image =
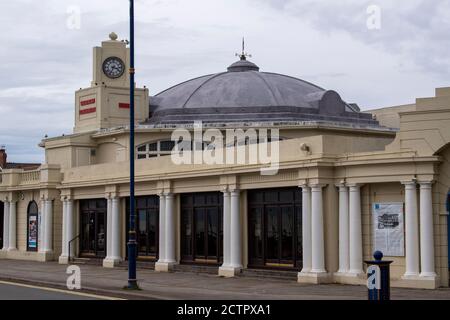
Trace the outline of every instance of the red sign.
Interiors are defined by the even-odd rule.
[[[82,101],[80,103],[81,106],[84,106],[93,104],[97,101],[96,100],[94,97],[93,99]]]
[[[91,113],[95,113],[96,111],[96,107],[93,107],[91,108],[84,109],[79,111],[80,115],[90,114]]]
[[[130,108],[130,104],[128,103],[119,103],[119,108],[124,109],[128,109]]]

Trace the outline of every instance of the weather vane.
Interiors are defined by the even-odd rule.
[[[247,57],[252,57],[252,55],[247,53],[246,51],[245,53],[245,39],[243,36],[242,43],[242,53],[236,53],[235,55],[239,57],[240,57],[241,60],[246,60]]]

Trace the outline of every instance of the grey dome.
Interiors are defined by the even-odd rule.
[[[150,108],[151,116],[148,122],[153,124],[176,123],[185,123],[200,120],[207,122],[217,122],[224,123],[228,122],[295,121],[336,121],[353,122],[357,121],[372,122],[371,115],[360,113],[356,108],[345,103],[336,92],[326,90],[303,80],[280,74],[265,72],[259,72],[259,66],[243,58],[229,66],[228,71],[192,79],[174,86],[150,98]]]

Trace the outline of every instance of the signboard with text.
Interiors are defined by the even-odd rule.
[[[379,250],[386,256],[404,256],[404,203],[374,203],[373,206],[372,217],[373,239],[374,251]]]

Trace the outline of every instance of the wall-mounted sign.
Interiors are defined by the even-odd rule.
[[[374,203],[373,206],[372,218],[374,251],[378,250],[383,252],[384,256],[404,256],[404,203]]]
[[[97,101],[96,100],[94,97],[93,99],[85,100],[80,102],[80,106],[85,106],[93,104]]]
[[[122,109],[128,109],[130,108],[130,104],[128,103],[119,103],[119,108]]]
[[[36,215],[29,215],[28,228],[28,248],[31,249],[35,249],[37,248],[38,236],[38,216]]]
[[[94,108],[89,108],[81,110],[80,111],[80,115],[88,114],[93,113],[97,112],[96,111],[96,107],[92,107]]]

